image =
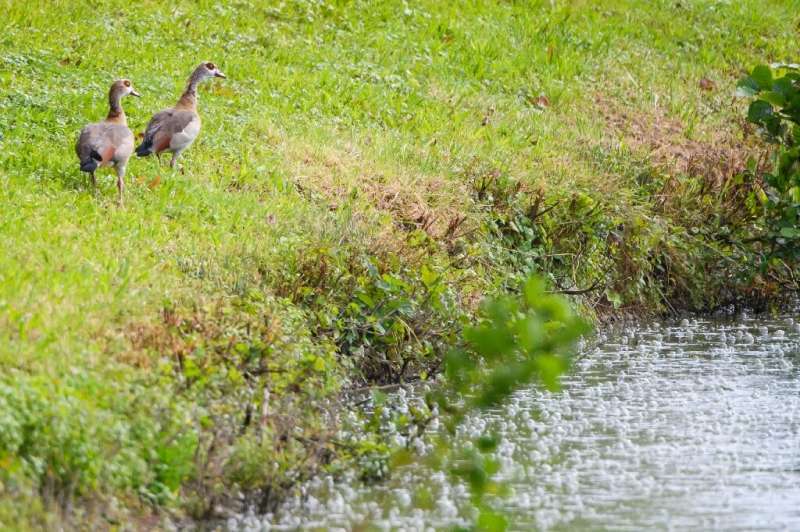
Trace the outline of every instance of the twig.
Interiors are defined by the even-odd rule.
[[[598,279],[594,284],[587,288],[581,289],[568,289],[552,291],[546,292],[549,294],[578,295],[582,295],[593,291],[600,287],[601,281]]]

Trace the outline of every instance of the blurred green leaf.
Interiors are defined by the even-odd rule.
[[[763,123],[773,116],[773,107],[769,102],[762,100],[755,100],[750,104],[748,112],[748,120],[754,123]]]
[[[508,527],[508,521],[506,517],[500,513],[484,508],[479,515],[477,523],[478,530],[488,532],[504,532]]]
[[[759,85],[753,78],[748,76],[738,82],[736,91],[736,95],[740,97],[751,97],[755,95],[759,92]]]
[[[482,452],[489,452],[495,450],[499,442],[497,435],[490,435],[488,434],[480,436],[477,440],[476,443],[477,448]]]
[[[772,71],[768,65],[759,65],[754,68],[750,76],[755,82],[760,90],[766,91],[772,89],[773,80]]]

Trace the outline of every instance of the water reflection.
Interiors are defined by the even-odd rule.
[[[473,419],[464,428],[465,433],[474,433],[491,424],[503,435],[503,445],[496,451],[512,493],[500,502],[513,520],[513,529],[603,530],[634,530],[651,529],[800,530],[800,380],[797,369],[800,364],[800,327],[789,317],[771,320],[741,318],[732,322],[688,320],[673,324],[655,324],[615,335],[582,356],[561,392],[552,395],[533,388],[518,394],[505,407]],[[471,511],[464,486],[454,485],[447,476],[410,466],[381,485],[364,487],[355,482],[321,479],[303,488],[306,495],[286,504],[277,515],[243,517],[229,522],[233,529],[398,529],[415,530],[438,529],[466,523]]]

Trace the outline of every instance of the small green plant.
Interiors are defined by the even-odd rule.
[[[364,383],[397,383],[416,378],[422,373],[432,373],[440,365],[443,355],[454,340],[461,327],[459,320],[461,311],[455,303],[452,287],[448,286],[446,277],[431,264],[423,264],[417,269],[381,266],[374,257],[362,257],[358,265],[346,270],[339,265],[333,274],[339,283],[335,290],[321,290],[309,298],[308,305],[312,308],[319,336],[329,340],[336,346],[342,366],[352,373],[355,380]]]

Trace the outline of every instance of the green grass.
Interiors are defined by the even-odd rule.
[[[653,144],[609,123],[602,113],[641,118],[647,138],[663,146],[691,142],[700,147],[741,142],[742,103],[733,100],[733,85],[742,72],[761,61],[796,61],[800,1],[412,2],[306,1],[154,2],[4,0],[0,59],[0,500],[0,521],[36,524],[50,510],[70,508],[77,520],[100,519],[113,498],[119,515],[144,503],[203,514],[203,502],[237,484],[246,487],[286,486],[319,466],[306,446],[281,444],[288,428],[270,418],[265,434],[242,436],[246,450],[258,440],[271,467],[238,464],[225,453],[201,461],[209,442],[241,426],[246,404],[260,409],[262,388],[278,389],[275,409],[300,416],[309,435],[325,432],[315,407],[305,414],[299,403],[319,401],[351,382],[382,380],[381,371],[396,370],[408,352],[425,353],[416,369],[430,365],[479,296],[511,286],[521,271],[542,270],[561,288],[585,287],[604,275],[606,291],[580,302],[587,310],[612,303],[654,310],[722,297],[690,229],[727,218],[734,206],[692,194],[706,176],[654,163]],[[202,134],[184,157],[185,175],[158,167],[154,159],[130,161],[125,207],[117,207],[111,173],[102,174],[96,198],[72,148],[79,128],[106,115],[106,93],[113,79],[128,77],[143,97],[123,101],[131,128],[140,133],[153,113],[175,103],[190,71],[202,60],[213,60],[229,77],[201,87]],[[408,320],[389,317],[389,341],[358,319],[371,290],[390,298],[408,298]],[[444,281],[440,305],[399,284],[386,287],[370,275],[366,262],[414,287],[423,266]],[[538,233],[533,246],[515,220],[540,190],[555,210],[525,230]],[[276,371],[241,380],[252,346]],[[674,199],[666,208],[649,184],[677,178]],[[362,361],[355,355],[366,341],[396,358]],[[628,252],[614,256],[607,237],[622,225]],[[678,276],[657,273],[659,257],[668,257]],[[681,124],[676,133],[657,126],[665,120]],[[710,93],[697,87],[703,77],[716,84]],[[482,180],[491,182],[485,195],[475,192]],[[37,501],[24,512],[19,501]]]

